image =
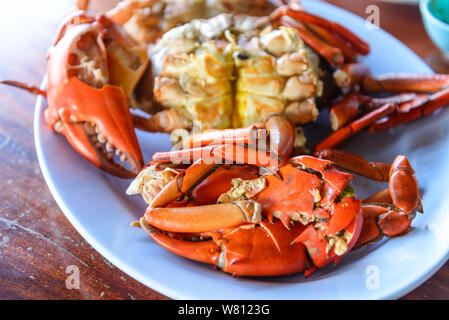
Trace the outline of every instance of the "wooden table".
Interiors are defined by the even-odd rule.
[[[61,212],[46,186],[38,164],[33,138],[33,117],[35,97],[16,89],[0,85],[0,299],[166,299],[166,297],[144,286],[116,268],[92,248],[76,231]],[[2,37],[2,49],[0,53],[0,79],[16,79],[32,84],[39,84],[46,70],[45,54],[52,41],[57,25],[72,9],[73,1],[37,0],[0,1],[0,33]],[[376,1],[331,0],[329,1],[364,17],[366,5],[374,3],[380,7],[382,27],[400,39],[423,58],[437,51],[424,31],[417,7],[384,4]],[[404,298],[408,299],[449,299],[449,264],[446,264],[439,272],[423,285]],[[80,267],[80,289],[66,289],[66,268],[72,264]],[[92,12],[113,6],[115,1],[101,1],[93,1]]]

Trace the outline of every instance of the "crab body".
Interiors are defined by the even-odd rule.
[[[390,183],[387,196],[369,200],[365,206],[350,186],[353,175],[337,169],[329,158],[334,158],[341,165],[341,153],[331,150],[319,154],[319,158],[306,155],[288,158],[293,148],[294,130],[290,122],[281,115],[271,117],[265,125],[257,124],[245,129],[222,130],[189,137],[184,144],[188,148],[191,144],[204,145],[195,151],[191,149],[155,154],[151,163],[140,173],[127,192],[131,194],[141,193],[148,205],[144,216],[137,225],[143,228],[153,240],[170,251],[181,256],[213,265],[236,276],[268,276],[304,272],[308,275],[332,262],[336,263],[355,247],[379,239],[384,235],[391,236],[405,233],[409,228],[415,212],[420,210],[418,187],[410,165],[405,157],[398,157],[391,166],[379,164]],[[270,140],[270,145],[260,150],[254,142],[254,130],[264,130],[267,125],[267,136],[277,136],[283,138]],[[359,157],[344,154],[355,163],[356,172],[370,176],[369,163]],[[261,166],[257,153],[266,156],[267,149],[277,161],[269,166]],[[222,145],[226,151],[239,146],[253,157],[239,158],[236,152],[215,152]]]
[[[156,77],[154,90],[156,99],[164,108],[173,108],[193,126],[200,125],[202,129],[222,129],[245,126],[262,121],[271,113],[286,113],[293,122],[305,123],[315,120],[318,114],[314,98],[320,96],[322,87],[318,73],[317,57],[304,44],[295,30],[291,28],[281,27],[277,28],[269,27],[261,29],[257,27],[264,18],[222,14],[208,20],[196,20],[166,32],[150,51]]]

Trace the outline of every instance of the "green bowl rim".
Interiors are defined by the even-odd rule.
[[[419,5],[422,14],[425,19],[429,18],[431,22],[435,23],[441,28],[446,29],[449,33],[449,24],[441,20],[437,17],[434,14],[430,9],[430,1],[435,1],[433,0],[421,0]]]

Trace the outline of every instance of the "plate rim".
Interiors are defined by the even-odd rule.
[[[40,139],[42,129],[40,125],[41,117],[43,116],[45,103],[43,96],[38,96],[36,100],[33,119],[34,131],[34,139],[39,165],[45,181],[52,195],[60,209],[72,225],[81,236],[100,254],[123,272],[150,289],[154,290],[170,298],[177,299],[196,299],[193,297],[176,291],[154,279],[151,282],[151,286],[145,283],[145,279],[141,279],[140,273],[130,267],[113,253],[98,242],[82,225],[71,211],[66,205],[64,200],[55,186],[50,176],[48,164],[44,160],[44,151]],[[409,293],[421,285],[437,272],[449,259],[449,251],[424,273],[418,276],[411,282],[401,288],[397,288],[388,295],[380,297],[380,299],[397,299]],[[406,48],[417,59],[424,63],[422,59],[413,51],[398,39],[381,28],[383,35],[393,39],[400,45]],[[346,10],[328,3],[321,2],[319,3],[330,7],[334,10],[338,10],[357,18],[362,20],[362,18]],[[45,75],[41,84],[41,89],[46,89],[47,76]],[[306,2],[311,1],[309,0],[302,1]],[[45,125],[44,128],[49,129]],[[429,67],[429,72],[432,72]]]

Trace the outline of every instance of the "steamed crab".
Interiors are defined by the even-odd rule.
[[[316,157],[304,156],[290,157],[294,144],[294,127],[281,115],[271,115],[265,123],[243,129],[226,130],[191,137],[184,142],[185,150],[156,153],[147,167],[140,173],[127,190],[128,194],[141,193],[148,206],[144,216],[134,226],[142,227],[156,243],[177,255],[213,265],[236,276],[269,276],[304,272],[308,275],[332,262],[336,263],[353,248],[378,240],[384,236],[405,235],[408,231],[417,211],[422,211],[418,185],[412,168],[406,157],[398,156],[391,165],[379,163],[370,163],[361,158],[341,151],[329,149],[323,150]],[[390,182],[388,188],[362,202],[350,186],[353,175],[339,170],[335,166],[350,167],[352,171],[377,180]],[[266,149],[260,149],[258,138],[265,135],[270,139]],[[188,149],[191,143],[204,146],[196,149]]]
[[[129,0],[94,18],[80,10],[63,21],[48,55],[47,90],[12,81],[2,81],[47,97],[46,121],[51,129],[62,134],[81,155],[97,166],[114,175],[127,178],[138,176],[127,192],[141,194],[149,205],[144,217],[138,224],[159,244],[180,255],[212,264],[236,275],[276,275],[304,271],[308,274],[331,262],[337,262],[354,247],[377,240],[381,235],[395,236],[407,233],[416,212],[422,210],[418,186],[412,167],[405,156],[398,156],[391,165],[369,162],[333,148],[366,127],[373,131],[384,130],[428,114],[449,103],[449,76],[408,74],[375,76],[357,58],[370,52],[369,44],[341,25],[308,12],[297,2],[277,3],[261,0],[249,2],[229,0],[213,1]],[[149,131],[181,132],[180,150],[156,154],[146,168],[134,131],[135,127]],[[322,106],[330,107],[330,123],[335,132],[315,147],[314,156],[297,154],[305,146],[305,138],[299,126],[315,121]],[[389,182],[389,188],[362,202],[349,185],[353,176],[336,168],[346,169],[376,180]],[[89,1],[78,1],[80,9],[85,9]],[[386,96],[372,97],[370,92],[382,93]],[[151,116],[141,116],[136,109],[146,112]]]

